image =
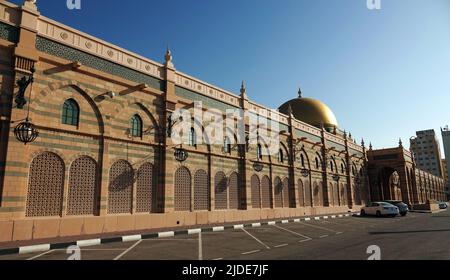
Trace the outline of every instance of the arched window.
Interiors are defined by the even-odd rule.
[[[196,147],[197,143],[196,142],[196,132],[194,128],[192,126],[189,134],[189,145],[192,146]]]
[[[278,155],[278,162],[283,163],[284,161],[284,157],[282,149],[280,149]]]
[[[262,148],[261,144],[258,144],[257,147],[257,159],[262,159]]]
[[[334,166],[333,161],[330,161],[330,163],[331,171],[334,172]]]
[[[131,136],[136,137],[142,137],[142,119],[138,116],[140,115],[134,115],[131,119]]]
[[[345,172],[344,168],[344,164],[342,162],[341,165],[341,173],[344,173]]]
[[[316,169],[319,169],[319,161],[317,157],[315,159],[315,165]]]
[[[72,99],[69,99],[64,102],[62,110],[62,124],[65,124],[74,126],[78,126],[79,122],[79,107],[76,101]]]
[[[231,142],[229,137],[225,137],[224,140],[224,145],[223,149],[224,153],[228,153],[227,154],[231,153]]]
[[[305,165],[304,156],[302,153],[300,156],[301,166],[304,167]]]

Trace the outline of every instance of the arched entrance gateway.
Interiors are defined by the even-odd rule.
[[[437,180],[442,180],[415,167],[415,162],[410,152],[404,149],[401,141],[399,147],[379,150],[368,150],[367,154],[368,158],[368,167],[369,181],[372,201],[381,200],[400,200],[410,205],[421,204],[425,203],[429,200],[442,200],[439,192],[431,193],[431,186],[426,183],[427,177],[431,176]],[[426,196],[423,194],[431,194]]]

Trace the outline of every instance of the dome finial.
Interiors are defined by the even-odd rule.
[[[302,91],[300,87],[299,86],[298,93],[298,97],[301,98],[302,98]]]

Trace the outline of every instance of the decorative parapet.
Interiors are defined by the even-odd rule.
[[[20,23],[20,13],[18,9],[18,6],[5,1],[0,1],[0,21],[14,26],[18,26]]]
[[[298,130],[303,131],[316,136],[321,137],[321,130],[315,127],[300,121],[296,119],[295,118],[292,122],[293,127]]]
[[[324,138],[329,141],[335,143],[339,145],[345,146],[345,142],[344,138],[337,136],[327,132],[324,133]]]
[[[161,64],[148,59],[94,37],[74,29],[42,16],[40,16],[38,22],[38,35],[53,40],[71,47],[97,56],[102,58],[141,72],[145,74],[150,75],[159,79],[164,79],[164,66]]]
[[[175,77],[175,84],[181,87],[183,87],[196,92],[205,96],[210,97],[216,99],[233,106],[239,107],[239,97],[229,92],[219,88],[197,79],[180,72],[176,72]]]

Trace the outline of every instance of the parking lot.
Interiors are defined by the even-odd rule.
[[[143,239],[126,242],[118,242],[93,246],[81,247],[80,256],[82,260],[199,260],[274,259],[368,259],[367,247],[375,245],[381,249],[381,259],[450,259],[450,215],[447,210],[436,214],[410,213],[405,217],[387,218],[365,217],[354,216],[350,217],[332,217],[287,223],[279,223],[267,225],[245,227],[223,230],[219,227],[216,231],[177,235],[165,238]],[[73,256],[73,252],[68,254],[67,249],[60,249],[40,253],[0,256],[0,260],[10,259],[33,260],[65,260]]]

